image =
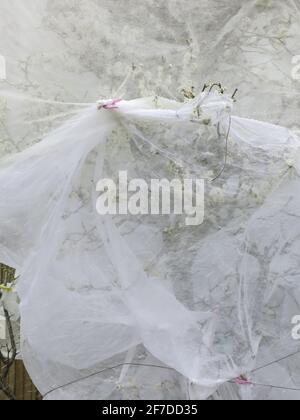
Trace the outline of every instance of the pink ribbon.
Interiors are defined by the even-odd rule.
[[[235,379],[235,383],[238,385],[252,385],[252,382],[251,382],[241,375],[240,377],[239,375],[239,377]]]
[[[115,99],[103,105],[101,105],[100,104],[99,109],[103,108],[107,110],[119,109],[118,108],[118,104],[123,100],[121,99]]]

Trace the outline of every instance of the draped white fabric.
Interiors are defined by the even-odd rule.
[[[286,352],[294,350],[296,343],[292,340],[290,322],[296,308],[293,303],[298,293],[299,232],[296,221],[299,213],[298,174],[299,140],[285,128],[232,116],[227,168],[215,182],[210,181],[222,165],[226,148],[216,132],[226,133],[233,104],[228,96],[217,93],[204,93],[184,104],[157,97],[130,101],[121,101],[114,110],[89,106],[34,146],[1,161],[0,178],[0,220],[0,260],[21,272],[18,289],[21,303],[23,354],[31,376],[46,398],[72,398],[95,397],[94,389],[105,389],[97,397],[109,395],[118,380],[112,376],[104,379],[98,371],[114,365],[113,359],[130,350],[135,358],[143,346],[161,368],[153,368],[151,376],[160,378],[163,367],[174,370],[191,385],[199,398],[207,398],[221,385],[253,369],[258,351],[273,360],[283,344]],[[173,178],[179,174],[206,178],[205,219],[202,225],[194,227],[185,226],[181,216],[100,216],[96,210],[96,183],[101,178],[116,178],[119,170],[127,170],[130,176],[147,180],[159,174],[160,178]],[[149,357],[142,353],[138,360]]]
[[[18,291],[21,301],[23,358],[34,381],[46,399],[154,398],[277,399],[300,398],[299,341],[292,339],[292,318],[299,314],[299,140],[290,130],[299,134],[299,0],[276,2],[264,0],[191,0],[187,1],[87,0],[0,0],[0,261],[19,269]],[[96,211],[96,184],[101,177],[117,179],[119,170],[127,170],[130,178],[205,178],[205,216],[203,225],[186,227],[183,216],[100,216]],[[197,92],[207,80],[221,80],[229,89],[229,95],[203,95],[184,103],[181,89],[194,85]],[[147,98],[117,103],[118,109],[96,109],[98,98]],[[252,382],[252,386],[232,383],[241,373]],[[227,164],[223,172],[226,133],[229,128]],[[233,104],[230,95],[238,87],[237,103]],[[195,109],[201,100],[200,118]]]

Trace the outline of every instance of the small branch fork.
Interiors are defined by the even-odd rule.
[[[224,94],[226,89],[223,87],[221,83],[205,83],[203,87],[202,92],[203,94],[209,87],[209,93],[211,93],[214,88],[218,89],[221,94]],[[235,90],[232,96],[231,95],[232,100],[235,100],[236,95],[238,91],[238,89],[235,89]]]

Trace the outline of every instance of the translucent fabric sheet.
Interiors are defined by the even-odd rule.
[[[182,103],[157,97],[119,102],[116,109],[98,109],[97,103],[87,106],[35,145],[0,161],[0,260],[17,269],[21,276],[18,285],[22,326],[23,358],[35,383],[46,399],[120,398],[128,396],[128,389],[138,398],[152,398],[160,387],[159,398],[208,398],[213,395],[227,396],[229,383],[244,374],[251,380],[251,372],[260,365],[299,350],[299,343],[291,338],[291,319],[299,309],[299,161],[299,139],[285,128],[256,121],[232,116],[233,101],[226,95],[212,92],[202,94],[190,101]],[[99,179],[110,178],[116,181],[119,171],[128,170],[128,177],[149,180],[153,178],[198,177],[206,180],[204,224],[186,227],[183,216],[132,215],[100,216],[96,210],[97,193],[96,186]],[[255,385],[244,388],[244,398],[257,398]],[[226,168],[223,172],[224,154],[228,154]],[[225,142],[228,131],[229,139],[227,152]],[[2,93],[5,100],[9,102],[9,95]]]

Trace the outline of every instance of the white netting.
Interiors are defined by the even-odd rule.
[[[165,396],[186,397],[188,392],[199,398],[207,398],[222,384],[254,369],[258,353],[261,360],[276,360],[276,356],[295,351],[297,343],[291,339],[291,319],[297,310],[299,245],[299,234],[296,223],[299,211],[297,164],[298,166],[299,140],[286,129],[268,124],[231,116],[232,101],[228,96],[217,93],[204,94],[184,104],[159,98],[119,102],[117,110],[97,109],[96,105],[89,106],[37,144],[1,161],[0,195],[5,198],[0,205],[0,260],[21,272],[18,289],[21,301],[23,354],[30,373],[39,390],[49,398],[96,398],[112,397],[136,391],[139,397],[153,397],[155,384],[148,383],[147,373],[151,368],[151,381],[170,384]],[[119,170],[128,170],[129,177],[146,179],[200,176],[206,179],[205,221],[201,226],[185,226],[181,216],[100,216],[96,210],[96,183],[101,178],[117,178]],[[223,165],[225,149],[224,140],[231,119],[227,167],[214,183],[210,181]]]
[[[272,122],[299,132],[298,116],[299,102],[299,0],[280,2],[257,0],[126,1],[86,0],[0,0],[0,261],[17,268],[21,275],[18,286],[21,301],[23,356],[34,382],[47,399],[64,398],[178,398],[253,399],[300,398],[299,342],[291,338],[292,318],[299,313],[299,160],[298,156],[299,140],[285,128],[229,115],[235,114]],[[117,180],[119,170],[128,170],[128,178],[182,178],[186,176],[205,179],[205,220],[201,226],[185,226],[184,216],[135,216],[101,217],[96,212],[96,182],[105,176]],[[193,113],[197,100],[184,105],[181,89],[193,85],[200,91],[205,80],[221,80],[232,89],[239,86],[240,92],[234,111],[230,97],[213,93],[201,103],[203,114]],[[128,98],[149,98],[120,103],[120,110],[97,110],[97,98],[124,97],[125,85]],[[250,386],[231,383],[241,373],[256,385]],[[15,301],[5,293],[2,299],[15,314]],[[227,153],[226,136],[230,127]]]

